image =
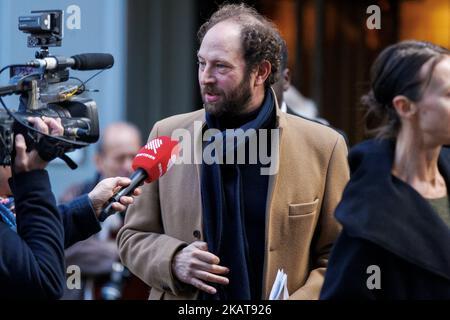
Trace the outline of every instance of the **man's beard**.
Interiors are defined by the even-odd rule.
[[[249,75],[246,75],[241,82],[235,89],[228,93],[224,93],[224,92],[213,87],[205,86],[202,90],[202,97],[204,104],[205,111],[217,117],[220,117],[225,115],[233,117],[244,113],[248,106],[251,100],[252,96],[250,88],[250,79]],[[204,93],[207,92],[220,95],[223,101],[215,103],[209,103],[205,102]]]

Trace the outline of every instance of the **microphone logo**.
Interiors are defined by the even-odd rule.
[[[107,217],[113,213],[112,204],[119,201],[122,196],[132,194],[133,190],[145,181],[145,182],[149,183],[158,179],[164,175],[175,163],[178,158],[180,150],[179,142],[171,139],[170,137],[162,136],[147,143],[139,152],[135,157],[132,164],[132,167],[135,171],[130,178],[131,182],[128,186],[123,188],[115,194],[109,199],[108,204],[103,210],[99,218],[100,221],[104,221]]]
[[[140,168],[146,171],[148,176],[146,181],[149,182],[153,181],[164,175],[176,161],[179,157],[180,149],[179,142],[174,140],[167,136],[160,136],[148,142],[139,152],[134,158],[132,166],[135,171]]]
[[[156,156],[158,149],[162,146],[163,142],[161,139],[157,138],[151,141],[147,144],[146,143],[145,149],[153,151]]]

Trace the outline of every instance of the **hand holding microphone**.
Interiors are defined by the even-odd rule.
[[[130,177],[131,182],[128,186],[123,188],[108,200],[106,205],[99,217],[99,221],[103,221],[109,216],[116,212],[113,207],[114,203],[120,202],[120,198],[124,196],[128,196],[132,195],[134,190],[145,181],[147,183],[153,182],[165,174],[175,162],[179,155],[180,149],[179,143],[166,136],[162,136],[152,140],[143,147],[134,158],[132,166],[135,171]]]
[[[129,185],[131,181],[128,177],[110,177],[102,180],[95,186],[93,190],[88,193],[89,198],[96,217],[99,218],[104,206],[109,200],[121,187],[125,187]],[[134,202],[134,198],[140,195],[142,191],[141,188],[136,188],[131,196],[125,196],[121,197],[119,202],[112,203],[112,207],[113,211],[117,212],[121,212],[126,210],[128,206]]]

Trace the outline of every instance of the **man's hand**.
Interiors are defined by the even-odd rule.
[[[122,177],[117,177],[115,178],[108,178],[100,181],[88,195],[90,199],[97,218],[99,217],[103,208],[107,203],[108,201],[120,188],[128,186],[131,182],[130,178]],[[125,196],[120,197],[120,203],[116,202],[111,206],[115,211],[120,212],[126,210],[127,206],[133,203],[134,200],[133,197]],[[142,193],[140,188],[136,188],[133,193],[133,196],[138,196]]]
[[[45,169],[48,163],[40,158],[37,151],[33,150],[29,152],[25,152],[27,148],[24,137],[20,134],[15,136],[16,151],[16,155],[14,164],[16,173],[24,172],[29,171],[41,169]],[[36,129],[42,133],[46,134],[50,134],[54,136],[61,135],[63,134],[64,130],[61,124],[61,120],[59,118],[57,119],[44,117],[40,118],[32,117],[34,118],[28,118],[28,120]]]
[[[229,282],[228,278],[218,275],[224,275],[228,273],[230,269],[219,265],[220,259],[216,256],[208,251],[207,244],[204,242],[197,241],[184,248],[176,254],[173,260],[172,265],[173,274],[181,281],[197,288],[210,294],[216,294],[216,289],[204,282],[210,282],[223,285],[227,285]]]

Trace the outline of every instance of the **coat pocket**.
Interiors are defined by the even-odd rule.
[[[301,216],[315,213],[317,209],[319,201],[319,199],[317,199],[312,202],[307,203],[295,204],[290,204],[289,207],[289,216],[293,217],[294,216]]]

